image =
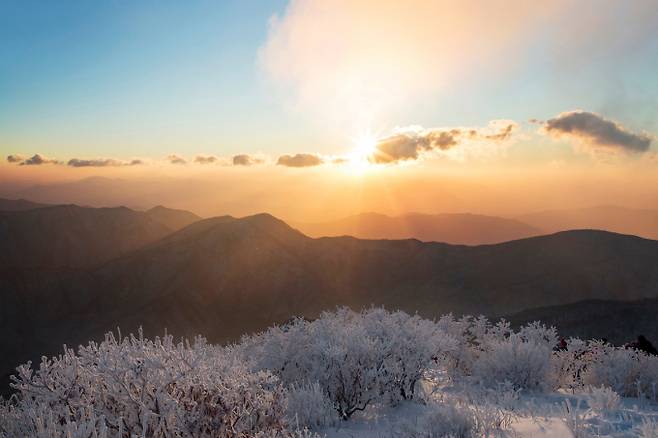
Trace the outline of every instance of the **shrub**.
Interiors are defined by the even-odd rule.
[[[616,410],[619,408],[620,402],[620,397],[616,392],[609,388],[602,386],[600,387],[588,387],[585,392],[587,401],[590,408],[598,412],[603,413]]]
[[[302,427],[306,427],[312,430],[333,425],[337,422],[338,416],[333,404],[324,391],[317,382],[300,385],[293,385],[288,392],[286,412],[286,421],[288,425],[298,428]]]
[[[478,357],[473,366],[473,376],[479,381],[488,386],[495,386],[500,383],[509,382],[514,389],[543,390],[550,387],[550,369],[551,350],[547,345],[543,345],[536,342],[523,340],[519,334],[512,334],[508,339],[501,341],[495,341],[487,345],[487,350]]]
[[[585,355],[586,365],[582,373],[582,382],[586,385],[608,387],[619,394],[626,397],[652,397],[658,377],[658,357],[649,355],[634,349],[616,347],[599,342],[591,342]]]
[[[263,333],[243,340],[243,354],[250,359],[254,370],[269,370],[278,376],[286,386],[298,385],[315,380],[329,397],[341,418],[346,419],[356,412],[365,409],[372,401],[379,400],[394,404],[400,400],[414,398],[416,384],[444,342],[434,322],[400,312],[390,313],[378,308],[358,313],[345,308],[341,308],[334,312],[326,312],[318,319],[312,322],[298,319],[285,327],[274,327]]]
[[[252,373],[234,359],[229,351],[208,345],[201,337],[191,343],[174,343],[171,336],[149,340],[132,336],[118,340],[109,334],[101,344],[92,343],[79,349],[78,355],[68,348],[59,358],[43,359],[38,370],[32,370],[29,364],[19,367],[13,386],[18,392],[14,402],[4,407],[0,422],[0,434],[11,436],[66,436],[70,430],[88,437],[87,431],[93,430],[97,433],[123,434],[141,436],[243,436],[266,430],[283,430],[284,391],[277,378],[267,372]]]

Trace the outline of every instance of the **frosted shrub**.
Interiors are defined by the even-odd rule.
[[[516,334],[510,327],[509,323],[503,320],[493,324],[484,317],[465,317],[457,321],[450,314],[441,318],[436,325],[454,341],[454,348],[444,348],[443,363],[449,375],[454,378],[473,376],[487,385],[494,386],[505,381],[513,383],[515,387],[523,389],[539,389],[550,386],[550,362],[551,350],[557,342],[557,334],[554,328],[548,328],[538,322],[522,327]]]
[[[174,343],[171,335],[153,341],[133,336],[117,341],[111,334],[101,344],[91,343],[76,353],[68,348],[59,358],[43,359],[37,371],[28,365],[20,366],[13,386],[18,392],[15,402],[4,408],[0,416],[0,435],[15,436],[66,436],[69,430],[75,430],[82,436],[95,436],[86,432],[148,436],[244,436],[263,430],[283,430],[285,392],[275,377],[267,372],[252,373],[234,359],[229,351],[209,345],[200,337],[193,343]]]
[[[658,357],[646,355],[638,350],[615,347],[598,343],[593,343],[590,348],[587,366],[583,373],[583,382],[588,385],[599,386],[606,386],[623,396],[632,397],[636,396],[643,397],[650,397],[658,380]]]
[[[433,359],[441,352],[453,350],[456,346],[453,339],[444,335],[434,322],[400,312],[389,313],[382,309],[372,309],[361,315],[367,335],[383,347],[384,354],[378,382],[383,395],[386,395],[387,401],[393,405],[403,399],[408,400],[415,398],[417,384]]]
[[[358,313],[342,307],[335,312],[326,312],[318,319],[312,322],[299,319],[283,328],[275,327],[264,333],[244,339],[242,348],[244,356],[252,359],[252,366],[258,370],[271,370],[288,386],[316,380],[333,403],[340,416],[345,419],[375,401],[382,401],[394,404],[400,400],[414,398],[416,384],[445,341],[433,322],[401,312],[390,313],[378,308]]]
[[[551,365],[553,378],[556,383],[556,386],[573,391],[583,387],[582,378],[589,356],[587,342],[578,339],[572,338],[567,341],[567,345],[566,349],[553,352],[551,360]]]
[[[286,421],[289,425],[296,427],[307,427],[310,429],[315,429],[334,425],[339,419],[336,411],[331,401],[317,382],[310,383],[312,384],[298,385],[293,385],[290,389],[287,396]]]
[[[517,334],[513,334],[508,339],[501,341],[496,341],[487,346],[487,350],[477,358],[473,366],[473,376],[479,381],[489,386],[494,386],[499,383],[508,382],[516,389],[542,390],[549,387],[551,349],[546,345],[539,344],[533,341],[525,341]]]
[[[585,392],[587,401],[590,408],[598,412],[603,413],[616,410],[619,408],[620,402],[620,397],[616,392],[609,388],[603,386],[601,387],[588,387]]]

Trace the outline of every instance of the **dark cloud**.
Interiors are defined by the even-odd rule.
[[[320,156],[312,154],[308,154],[302,153],[303,154],[288,155],[284,155],[279,157],[276,164],[289,167],[310,167],[319,165],[323,164],[324,160]]]
[[[446,129],[412,130],[404,131],[378,141],[375,151],[369,159],[375,163],[392,163],[401,161],[418,159],[422,152],[434,150],[448,150],[457,146],[465,140],[480,141],[490,141],[501,142],[509,140],[517,127],[516,123],[510,122],[490,133],[491,129],[464,129],[460,128]],[[496,126],[500,123],[491,122]]]
[[[186,160],[178,155],[172,154],[168,156],[167,155],[167,160],[168,160],[170,164],[186,164]]]
[[[106,158],[90,159],[83,159],[73,158],[68,161],[66,165],[73,167],[110,167],[131,166],[144,164],[142,160],[137,159],[129,161],[128,162],[119,160]]]
[[[52,159],[48,159],[48,158],[42,155],[37,153],[30,158],[24,160],[20,162],[20,165],[32,165],[53,164],[58,164],[60,163],[56,160]]]
[[[562,113],[556,117],[548,120],[544,125],[545,132],[555,137],[568,136],[594,148],[605,148],[633,152],[644,152],[648,150],[653,139],[647,134],[639,134],[630,132],[618,123],[604,118],[597,114],[584,111],[571,111]]]
[[[19,163],[25,160],[25,157],[19,154],[13,154],[7,156],[7,161],[10,163]]]
[[[258,158],[252,157],[246,154],[240,154],[233,156],[232,161],[234,166],[249,166],[262,163],[264,161]]]

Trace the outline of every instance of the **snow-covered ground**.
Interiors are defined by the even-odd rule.
[[[421,382],[424,390],[423,402],[404,402],[395,407],[373,406],[361,413],[355,415],[349,420],[320,430],[319,435],[330,438],[436,437],[425,419],[435,404],[454,404],[473,413],[476,420],[488,430],[479,432],[484,436],[519,438],[573,438],[589,437],[624,438],[629,437],[658,438],[658,403],[644,398],[628,397],[610,401],[607,397],[610,393],[593,394],[587,391],[569,393],[561,391],[545,394],[500,390],[494,391],[474,386],[459,386],[451,385],[446,375],[436,372],[434,378]]]

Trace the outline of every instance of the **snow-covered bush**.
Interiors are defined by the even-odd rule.
[[[616,392],[609,388],[603,386],[599,387],[587,387],[585,393],[586,399],[590,408],[600,413],[604,413],[618,409],[620,404],[620,397]]]
[[[634,349],[616,347],[596,341],[589,344],[585,357],[586,364],[582,372],[582,381],[584,385],[599,386],[607,386],[619,394],[626,397],[646,397],[651,398],[658,380],[658,357],[649,355]]]
[[[494,386],[500,383],[509,382],[515,389],[543,390],[551,387],[550,376],[550,370],[551,348],[545,344],[541,344],[533,340],[524,340],[520,334],[512,334],[506,340],[494,341],[487,345],[485,350],[476,360],[473,366],[473,377],[487,386]]]
[[[588,346],[587,342],[576,338],[572,338],[566,341],[566,349],[554,351],[551,360],[552,375],[557,387],[569,390],[574,391],[583,387],[582,376],[587,364],[588,352]]]
[[[0,436],[66,436],[72,430],[80,436],[93,436],[89,431],[99,434],[138,436],[243,436],[266,430],[283,430],[285,392],[276,377],[265,371],[254,373],[238,362],[229,351],[208,345],[201,337],[190,343],[174,343],[171,336],[151,340],[132,336],[118,340],[110,334],[99,345],[93,342],[76,353],[68,348],[59,358],[44,358],[36,371],[28,365],[19,366],[13,387],[18,391],[14,403],[5,406],[0,416]]]
[[[372,309],[358,313],[345,308],[341,308],[334,312],[326,312],[318,319],[311,322],[299,318],[284,327],[274,327],[265,332],[243,340],[243,355],[252,359],[252,366],[257,370],[269,370],[277,375],[288,386],[316,380],[326,393],[341,417],[345,419],[374,401],[396,404],[400,399],[413,399],[417,382],[446,341],[433,322],[401,312],[391,313],[381,309]]]
[[[316,429],[334,425],[339,419],[333,404],[324,391],[317,382],[300,385],[292,385],[287,394],[286,420],[287,424],[297,427],[306,427],[310,429]]]
[[[451,376],[456,379],[466,376],[471,376],[481,383],[493,387],[505,382],[511,383],[514,388],[521,389],[542,390],[553,386],[551,363],[551,352],[557,341],[557,334],[554,328],[548,328],[538,323],[533,323],[523,327],[516,333],[510,327],[509,323],[502,321],[492,325],[485,317],[455,319],[450,315],[440,319],[437,324],[443,330],[447,332],[454,343],[454,348],[444,348],[443,364]]]

